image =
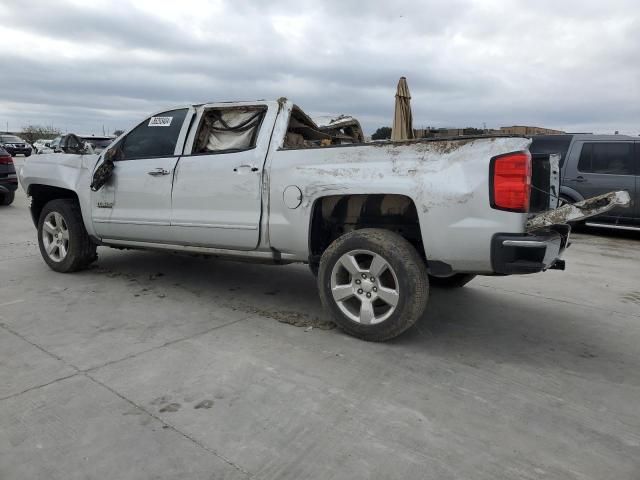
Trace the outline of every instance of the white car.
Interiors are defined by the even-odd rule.
[[[38,139],[33,143],[33,147],[36,154],[43,153],[43,151],[47,151],[49,146],[52,141],[52,139]]]

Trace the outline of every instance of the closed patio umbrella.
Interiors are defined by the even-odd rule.
[[[391,137],[392,141],[399,141],[413,139],[414,135],[412,123],[412,115],[410,103],[411,98],[407,82],[405,77],[401,77],[398,83],[395,99],[395,105],[394,118]]]

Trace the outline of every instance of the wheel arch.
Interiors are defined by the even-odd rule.
[[[42,184],[31,184],[26,192],[31,198],[31,203],[30,210],[33,223],[37,227],[41,212],[44,207],[49,201],[59,199],[71,199],[77,201],[79,207],[80,205],[78,195],[72,190],[65,188]]]
[[[572,188],[567,186],[561,186],[560,189],[560,195],[563,195],[570,198],[571,199],[575,202],[576,202],[584,200],[584,197],[578,192]]]
[[[364,228],[380,228],[394,231],[408,240],[416,249],[426,263],[425,249],[423,243],[419,217],[415,202],[411,197],[401,194],[377,193],[362,194],[328,195],[315,199],[311,209],[308,240],[309,256],[309,263],[318,262],[322,254],[335,239],[348,232]]]

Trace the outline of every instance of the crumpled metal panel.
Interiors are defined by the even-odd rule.
[[[528,220],[526,230],[529,232],[552,225],[563,224],[570,222],[580,221],[593,216],[604,213],[617,206],[628,207],[630,204],[630,194],[626,191],[614,191],[572,204],[567,204],[555,209],[544,212]]]

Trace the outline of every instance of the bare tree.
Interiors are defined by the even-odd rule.
[[[39,139],[52,139],[61,134],[61,131],[56,128],[49,126],[33,125],[29,125],[22,128],[20,136],[28,142],[32,144]]]

